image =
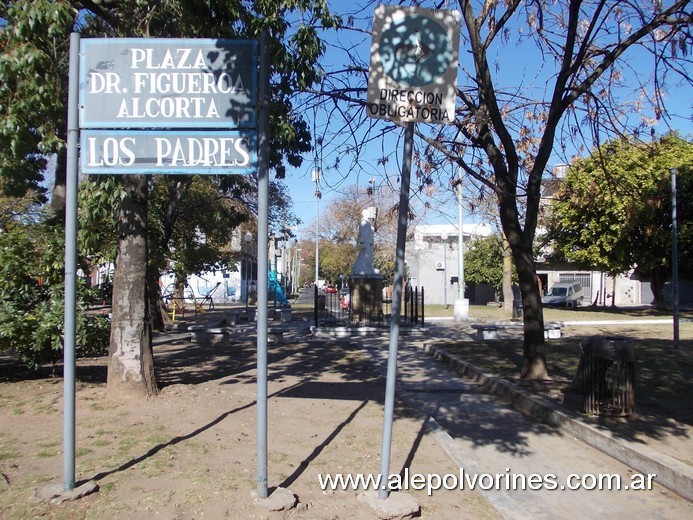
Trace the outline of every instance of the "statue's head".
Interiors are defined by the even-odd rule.
[[[367,207],[362,210],[362,220],[366,220],[373,224],[375,223],[377,214],[377,208],[375,207]]]

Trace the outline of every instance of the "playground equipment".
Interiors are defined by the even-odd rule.
[[[169,311],[172,321],[175,321],[176,316],[181,316],[185,319],[186,303],[188,301],[192,302],[196,318],[198,313],[203,314],[205,310],[204,306],[207,305],[207,310],[214,310],[214,305],[213,296],[215,292],[222,283],[218,282],[213,287],[206,289],[204,293],[200,296],[196,296],[191,286],[187,284],[185,286],[185,293],[183,297],[175,295],[175,288],[174,284],[170,284],[162,294],[162,299],[167,306],[171,303],[171,308]],[[198,293],[202,292],[198,283]]]
[[[273,297],[275,303],[282,305],[288,305],[288,301],[284,293],[282,288],[277,279],[277,273],[274,271],[269,271],[268,274],[269,295],[270,301]]]

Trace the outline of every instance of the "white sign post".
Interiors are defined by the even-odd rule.
[[[370,117],[406,123],[402,168],[394,281],[388,359],[380,474],[383,482],[388,482],[391,450],[400,317],[403,287],[405,247],[409,209],[409,192],[414,129],[415,121],[450,125],[455,119],[456,77],[461,16],[459,12],[390,6],[379,6],[375,12],[368,90],[367,112]],[[380,500],[388,499],[389,491],[384,485],[377,494]]]

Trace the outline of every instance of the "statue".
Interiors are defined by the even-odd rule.
[[[358,241],[360,249],[352,270],[352,276],[363,277],[376,276],[380,276],[379,270],[375,269],[373,252],[374,250],[374,233],[373,226],[369,218],[370,211],[367,209],[362,211],[362,219],[359,226]]]

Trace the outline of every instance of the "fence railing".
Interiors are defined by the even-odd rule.
[[[357,310],[354,308],[352,295],[351,291],[325,292],[314,287],[314,321],[316,326],[389,326],[392,315],[392,300],[374,295],[371,301],[364,301],[362,297]],[[402,304],[400,311],[400,325],[407,326],[424,326],[425,304],[424,287],[409,287],[404,291]]]

